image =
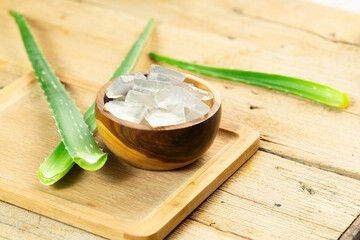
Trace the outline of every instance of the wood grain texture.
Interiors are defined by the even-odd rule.
[[[360,181],[324,171],[317,168],[303,165],[259,150],[255,156],[236,173],[195,212],[189,218],[211,225],[220,230],[233,232],[252,239],[271,239],[275,238],[292,239],[337,239],[359,213],[359,194],[354,192]]]
[[[206,77],[220,92],[223,98],[223,113],[235,124],[239,123],[251,126],[261,132],[261,154],[256,154],[246,166],[230,178],[231,188],[224,191],[222,187],[185,221],[169,235],[168,239],[216,238],[233,239],[317,239],[337,239],[359,213],[357,192],[360,176],[358,139],[360,116],[360,68],[360,34],[359,30],[360,16],[330,8],[295,0],[177,1],[117,1],[113,0],[95,1],[22,1],[0,1],[0,59],[10,64],[4,74],[3,81],[6,85],[26,73],[30,67],[15,24],[7,12],[10,7],[21,12],[28,18],[35,36],[49,61],[63,82],[95,92],[112,74],[150,17],[156,17],[156,26],[135,71],[147,70],[152,61],[145,55],[150,51],[198,63],[288,75],[307,79],[338,88],[349,94],[351,107],[342,112],[295,97],[265,89]],[[32,129],[24,128],[23,136],[37,134],[43,137],[33,140],[24,137],[25,144],[19,146],[5,139],[8,151],[0,154],[17,159],[32,156],[39,160],[48,155],[59,140],[44,98],[39,111],[46,117],[40,121],[34,121],[31,111],[27,112],[26,119],[9,119],[7,125],[27,126],[29,119],[33,119],[35,125]],[[17,234],[39,234],[42,230],[35,227],[22,229],[21,221],[29,222],[28,211],[3,203],[10,208],[0,224],[0,229],[7,229],[0,238],[18,239]],[[49,239],[62,238],[86,239],[94,236],[41,216],[42,222],[47,221],[46,235]],[[91,103],[95,95],[70,86],[72,95],[82,111]],[[76,170],[72,176],[77,183],[86,188],[82,181],[83,175]],[[30,94],[35,97],[21,103],[32,108],[30,103],[38,98],[36,94]],[[35,222],[39,215],[31,215]],[[32,240],[40,237],[29,235]],[[37,146],[29,150],[30,145]]]
[[[9,84],[1,90],[0,95],[0,111],[4,110],[7,107],[11,106],[12,104],[16,104],[17,101],[28,94],[32,89],[35,85],[33,82],[36,79],[33,71],[30,71],[29,73],[18,79]]]
[[[177,125],[160,127],[153,128],[148,126],[137,124],[123,120],[116,117],[104,109],[105,103],[109,101],[106,95],[106,89],[111,85],[113,81],[106,83],[97,93],[95,104],[95,116],[99,134],[107,147],[115,154],[130,165],[144,169],[153,170],[169,170],[183,167],[192,163],[201,157],[209,148],[214,141],[218,131],[221,119],[221,97],[214,87],[205,81],[192,75],[186,75],[185,82],[192,84],[197,87],[213,94],[213,98],[207,102],[210,109],[208,113],[201,117],[192,121]]]

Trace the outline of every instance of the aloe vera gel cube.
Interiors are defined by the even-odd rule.
[[[143,119],[144,118],[146,109],[144,105],[133,103],[128,102],[110,101],[105,104],[104,108],[115,116],[121,119],[136,123],[140,123]]]
[[[141,73],[134,73],[136,74],[127,75],[123,75],[116,78],[113,82],[106,90],[106,95],[110,98],[118,98],[122,96],[126,95],[127,92],[133,87],[135,79],[140,80],[146,80],[146,77]]]
[[[186,77],[185,75],[172,69],[160,66],[154,65],[153,66],[152,64],[151,69],[148,75],[148,80],[153,80],[169,82],[175,85],[178,85],[182,83]]]

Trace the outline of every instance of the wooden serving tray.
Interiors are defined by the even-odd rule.
[[[45,186],[40,183],[37,177],[37,169],[43,160],[59,142],[58,135],[44,96],[37,83],[31,80],[34,76],[30,74],[16,82],[18,88],[10,86],[3,90],[0,105],[0,144],[1,148],[0,189],[0,199],[27,209],[89,231],[102,236],[114,239],[160,239],[164,237],[203,201],[248,159],[255,153],[259,146],[259,133],[247,127],[227,123],[227,115],[223,116],[221,128],[212,147],[203,157],[191,165],[177,170],[167,171],[148,171],[135,168],[128,165],[110,153],[108,161],[101,170],[94,172],[85,171],[76,166],[61,180],[52,186]],[[68,87],[69,92],[83,112],[95,97],[95,91],[90,91],[80,88]],[[10,93],[16,89],[16,98]]]

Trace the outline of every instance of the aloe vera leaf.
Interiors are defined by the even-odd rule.
[[[41,165],[38,171],[38,175],[39,179],[42,184],[49,185],[53,184],[62,178],[71,169],[74,164],[74,162],[70,156],[65,148],[64,144],[61,142],[53,152],[44,161]],[[144,30],[132,47],[122,62],[113,75],[110,79],[113,79],[121,75],[128,74],[132,71],[141,53],[144,46],[152,31],[154,25],[154,21],[152,18],[148,23]],[[95,111],[95,102],[94,101],[90,107],[87,110],[84,115],[84,119],[90,130],[93,134],[96,130]]]
[[[154,24],[154,20],[155,19],[151,18],[148,23],[144,30],[132,47],[120,65],[116,70],[112,77],[109,79],[113,79],[121,75],[127,74],[131,73],[131,72],[135,65],[141,53],[143,48],[153,29]]]
[[[14,18],[19,28],[27,54],[43,91],[46,97],[60,135],[66,149],[73,160],[81,167],[88,170],[97,170],[103,166],[107,159],[107,154],[103,153],[97,144],[74,102],[72,100],[67,92],[58,79],[46,60],[36,43],[32,35],[24,17],[20,14],[11,10],[10,13]]]
[[[211,67],[178,60],[155,53],[150,53],[150,56],[154,59],[180,68],[191,71],[210,76],[225,79],[249,84],[263,87],[277,90],[295,95],[336,108],[346,108],[349,103],[349,99],[346,94],[336,89],[324,85],[309,81],[296,78],[272,74],[231,69]]]

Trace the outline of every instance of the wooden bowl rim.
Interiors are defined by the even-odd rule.
[[[100,88],[96,96],[96,106],[101,113],[106,117],[115,123],[129,128],[134,129],[149,131],[156,131],[173,130],[182,129],[199,124],[207,120],[213,116],[217,112],[218,112],[221,106],[221,97],[217,90],[209,83],[202,79],[198,77],[188,74],[183,73],[186,77],[186,79],[190,79],[198,82],[204,85],[213,93],[213,97],[214,101],[213,104],[208,113],[201,117],[192,121],[174,125],[169,126],[155,127],[148,126],[135,123],[131,122],[118,118],[109,112],[104,110],[104,104],[105,106],[104,100],[106,92],[106,88],[116,79],[112,79]],[[143,74],[147,74],[149,72],[142,72]]]

